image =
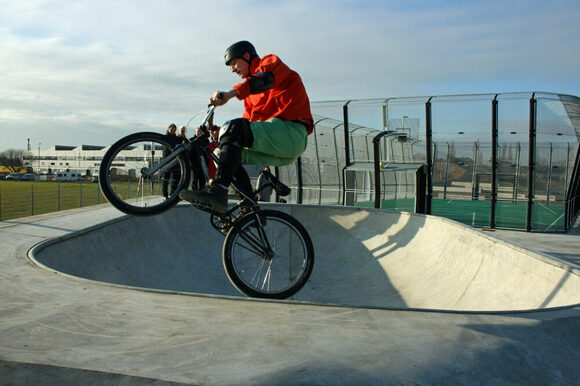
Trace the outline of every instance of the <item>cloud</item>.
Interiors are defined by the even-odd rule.
[[[121,136],[137,130],[163,130],[169,122],[185,123],[206,104],[214,90],[229,88],[239,80],[223,65],[223,50],[233,42],[244,38],[254,42],[260,54],[276,53],[302,76],[312,100],[346,99],[441,94],[540,90],[578,94],[580,54],[577,50],[580,28],[574,19],[580,6],[573,0],[539,1],[366,1],[219,1],[110,1],[19,0],[4,2],[0,20],[0,51],[4,54],[0,66],[0,126],[3,147],[22,147],[26,137],[45,144],[110,143]],[[242,114],[241,102],[232,102],[218,111],[218,118],[231,118]]]

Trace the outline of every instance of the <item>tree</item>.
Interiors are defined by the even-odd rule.
[[[24,160],[26,154],[27,156],[27,152],[23,150],[13,149],[8,149],[0,154],[0,166],[6,167],[12,172],[20,170],[26,166]]]

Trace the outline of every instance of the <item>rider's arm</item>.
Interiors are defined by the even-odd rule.
[[[274,83],[274,74],[270,72],[261,72],[254,74],[250,75],[248,79],[248,83],[250,88],[250,94],[256,94],[264,92],[268,90],[273,87]]]
[[[221,106],[227,103],[231,98],[235,97],[239,97],[238,92],[234,89],[231,90],[226,92],[222,91],[216,91],[212,97],[210,99],[210,104],[214,105],[215,106]]]
[[[250,95],[262,93],[270,89],[274,86],[275,80],[279,81],[285,78],[289,70],[285,64],[275,55],[266,55],[261,61],[255,72],[251,74],[242,82],[234,86],[232,90],[225,92],[217,91],[211,99],[210,97],[210,103],[217,106],[221,106],[228,102],[231,98],[236,97],[241,100],[244,99]]]
[[[250,95],[263,93],[269,90],[283,82],[287,72],[287,67],[276,55],[267,55],[263,58],[262,58],[256,67],[252,69],[252,73],[247,76],[243,81],[232,88],[238,92],[238,99],[242,100],[246,98]]]

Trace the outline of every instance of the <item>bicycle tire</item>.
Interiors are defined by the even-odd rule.
[[[125,137],[113,144],[105,154],[101,162],[99,173],[99,183],[103,194],[114,207],[127,214],[139,216],[147,216],[161,213],[176,205],[179,201],[179,192],[189,186],[191,168],[185,153],[179,154],[170,172],[156,174],[147,178],[143,173],[143,168],[156,166],[163,158],[163,149],[171,149],[172,145],[164,135],[152,132],[140,132]],[[171,189],[171,193],[166,199],[162,196],[163,181],[167,173],[171,173],[170,180],[175,185],[167,187]],[[159,157],[157,152],[162,153]]]
[[[311,239],[308,233],[301,223],[293,217],[283,212],[272,210],[266,210],[259,212],[264,231],[273,252],[273,257],[267,257],[263,250],[257,250],[264,247],[264,241],[260,236],[256,213],[250,213],[236,221],[225,238],[222,254],[224,268],[231,283],[242,293],[251,297],[277,299],[285,299],[295,294],[305,285],[312,272],[314,261],[314,251]]]

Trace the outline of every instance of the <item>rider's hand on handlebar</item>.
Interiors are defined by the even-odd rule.
[[[238,95],[236,90],[231,90],[227,92],[221,91],[216,91],[213,96],[209,99],[209,103],[212,105],[217,106],[221,106],[225,104],[232,98]]]

